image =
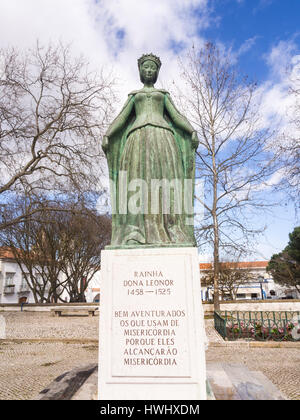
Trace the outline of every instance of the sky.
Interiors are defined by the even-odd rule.
[[[45,44],[59,40],[65,43],[72,43],[74,54],[84,53],[94,68],[104,67],[113,71],[119,83],[120,104],[125,101],[128,92],[140,88],[136,59],[145,53],[152,52],[160,57],[163,64],[157,86],[166,87],[174,80],[179,79],[178,54],[184,54],[193,45],[201,46],[208,41],[213,41],[226,50],[230,50],[232,57],[242,73],[257,81],[263,98],[262,110],[266,121],[283,124],[287,118],[286,111],[291,104],[291,100],[288,94],[288,76],[300,62],[300,29],[299,25],[300,7],[300,0],[101,0],[0,0],[0,48],[14,46],[22,50],[33,45],[38,39]],[[296,220],[292,205],[288,202],[283,202],[283,206],[276,209],[276,216],[266,215],[266,222],[268,227],[256,250],[256,259],[268,259],[272,254],[280,251],[288,243],[288,234],[300,222]]]

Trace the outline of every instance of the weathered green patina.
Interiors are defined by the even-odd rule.
[[[102,147],[107,157],[111,187],[111,195],[113,204],[111,248],[160,247],[170,247],[195,246],[194,230],[191,211],[187,212],[186,207],[193,209],[193,196],[195,169],[195,151],[198,145],[198,140],[196,132],[186,118],[179,113],[167,91],[154,88],[161,65],[160,58],[150,54],[142,57],[138,60],[141,81],[144,85],[143,89],[131,92],[126,103],[120,113],[110,126],[103,140]],[[170,188],[168,198],[163,188],[153,189],[156,182],[164,186],[169,184],[173,187],[176,183],[177,188]],[[186,185],[192,185],[189,198],[184,190]],[[186,200],[191,200],[187,207]],[[179,184],[183,187],[180,191]]]

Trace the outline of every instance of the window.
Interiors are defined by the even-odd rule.
[[[22,280],[20,288],[21,293],[23,291],[29,291],[30,289],[26,281],[26,278],[29,278],[29,274],[24,275],[22,276]]]
[[[246,294],[237,294],[237,299],[246,299]]]
[[[5,276],[5,281],[4,294],[14,294],[15,292],[15,283],[14,279],[15,273],[6,273]]]
[[[258,294],[256,293],[252,293],[251,295],[251,299],[257,299],[258,298]]]
[[[6,273],[5,280],[5,286],[14,286],[15,284],[14,278],[15,274],[16,273]]]

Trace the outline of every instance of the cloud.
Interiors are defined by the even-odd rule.
[[[188,48],[194,43],[201,41],[199,33],[203,29],[207,28],[210,22],[209,11],[206,0],[162,0],[155,2],[151,0],[109,0],[101,2],[102,7],[100,12],[99,21],[109,22],[105,31],[105,35],[118,68],[122,69],[123,78],[131,89],[136,89],[138,80],[137,69],[137,58],[145,53],[152,52],[161,57],[163,64],[158,84],[162,86],[168,81],[178,77],[178,71],[177,54]],[[122,31],[122,43],[120,44],[115,36]]]
[[[242,44],[238,50],[237,55],[239,56],[247,52],[254,46],[256,42],[259,37],[260,36],[255,36],[253,37],[248,39]]]
[[[295,97],[291,95],[289,89],[291,85],[293,76],[299,69],[300,61],[300,57],[297,53],[297,46],[292,39],[287,41],[281,41],[274,45],[270,51],[264,58],[269,68],[269,76],[267,81],[258,88],[258,92],[262,99],[261,106],[261,111],[263,115],[265,126],[278,126],[284,131],[289,130],[290,122],[295,104]]]
[[[96,4],[91,0],[43,0],[43,4],[37,0],[11,0],[8,2],[1,2],[0,12],[0,43],[4,46],[8,44],[16,45],[22,47],[30,45],[38,38],[46,42],[51,39],[55,40],[63,38],[66,43],[72,41],[80,47],[89,49],[89,45],[85,41],[94,43],[100,40],[94,27],[93,16],[92,11]]]
[[[65,44],[72,43],[74,55],[83,53],[94,68],[106,67],[113,68],[119,82],[120,102],[124,102],[128,93],[133,90],[141,87],[138,73],[137,60],[142,54],[151,52],[160,56],[163,64],[157,86],[164,87],[171,81],[179,78],[179,71],[177,59],[177,54],[190,47],[193,43],[198,44],[202,42],[201,31],[210,25],[211,11],[207,0],[77,0],[10,0],[0,2],[0,47],[15,46],[22,50],[33,46],[38,38],[42,45],[60,40]],[[104,176],[100,181],[103,187],[106,177]],[[122,105],[115,107],[117,111]]]
[[[12,0],[0,2],[0,46],[14,45],[23,48],[32,45],[38,37],[42,43],[59,40],[65,43],[72,43],[75,51],[84,53],[95,66],[105,65],[113,66],[122,80],[121,86],[123,96],[131,90],[139,87],[139,80],[137,70],[137,59],[141,54],[151,52],[162,57],[163,65],[161,75],[161,84],[170,79],[177,77],[176,69],[177,63],[176,57],[177,53],[191,46],[193,42],[201,41],[199,33],[210,25],[210,11],[207,0],[163,0],[157,1],[147,0],[47,0]]]
[[[255,14],[260,11],[270,6],[274,1],[275,0],[259,0],[258,4],[253,10],[253,14]]]
[[[14,45],[23,48],[33,45],[38,37],[43,44],[60,39],[65,43],[72,42],[75,53],[84,53],[95,68],[104,65],[113,67],[120,80],[121,101],[125,100],[127,93],[140,87],[137,66],[137,59],[142,53],[152,52],[160,56],[163,64],[158,82],[158,86],[167,88],[169,83],[179,78],[179,72],[177,58],[178,53],[184,53],[192,44],[201,45],[204,41],[200,32],[212,23],[211,1],[205,0],[90,0],[43,0],[41,5],[41,0],[10,0],[0,2],[0,46]],[[270,69],[269,80],[262,85],[257,92],[263,95],[262,107],[265,123],[270,122],[274,117],[278,120],[286,117],[286,111],[291,104],[291,100],[288,94],[289,73],[296,67],[295,62],[287,72],[287,67],[297,59],[295,40],[278,42],[264,59]],[[240,55],[250,50],[257,40],[257,35],[246,40],[237,51],[231,51],[233,61],[237,61]],[[260,5],[267,5],[270,1],[260,1]],[[226,49],[220,42],[219,47]]]
[[[269,67],[271,72],[270,76],[274,79],[280,81],[284,80],[288,76],[288,72],[290,68],[294,56],[297,50],[297,46],[293,38],[292,40],[283,40],[279,41],[277,45],[273,46],[270,52],[263,57],[267,63]]]
[[[110,25],[109,35],[120,28],[124,30],[125,38],[125,44],[126,49],[133,49],[141,53],[150,46],[154,49],[160,51],[160,50],[169,49],[170,41],[177,43],[185,42],[189,43],[198,29],[203,29],[208,26],[207,5],[206,0],[161,0],[157,3],[152,0],[116,0],[101,1],[102,9],[101,14]]]

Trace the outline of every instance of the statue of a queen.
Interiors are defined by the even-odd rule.
[[[168,92],[154,87],[161,67],[161,60],[153,54],[142,55],[138,62],[141,82],[145,85],[141,90],[131,92],[122,110],[110,126],[102,142],[102,146],[107,158],[111,185],[115,189],[111,192],[114,210],[112,216],[112,239],[110,248],[165,247],[195,247],[194,227],[192,223],[187,223],[187,212],[182,204],[186,196],[185,191],[179,188],[179,195],[174,193],[172,189],[166,194],[161,187],[155,190],[159,192],[153,198],[153,186],[158,181],[162,187],[175,181],[182,185],[188,185],[187,180],[192,182],[192,193],[189,198],[191,209],[193,205],[195,168],[195,152],[198,146],[198,138],[196,132],[189,122],[176,108]],[[136,194],[132,185],[139,185],[143,191],[140,195],[138,210],[133,209],[130,201]],[[166,196],[169,200],[168,205],[163,204]]]

